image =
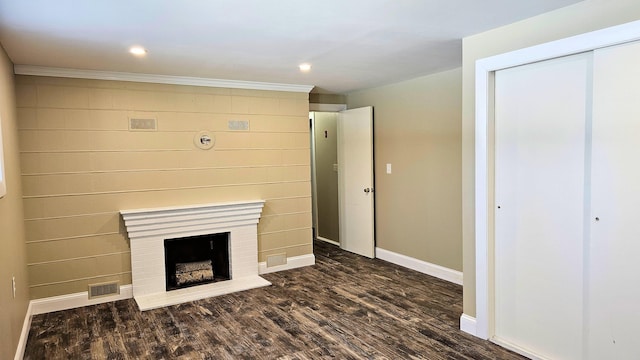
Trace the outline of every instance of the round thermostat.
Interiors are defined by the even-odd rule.
[[[194,144],[199,148],[204,150],[208,150],[212,148],[214,146],[215,142],[215,137],[208,131],[200,131],[195,135],[194,140]]]

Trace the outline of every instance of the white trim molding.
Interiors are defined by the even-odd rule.
[[[267,267],[267,262],[259,262],[259,274],[265,274],[282,271],[289,270],[302,267],[315,265],[315,258],[314,254],[305,254],[307,255],[296,256],[287,258],[287,263],[282,265]]]
[[[460,318],[460,330],[466,333],[476,336],[476,323],[477,325],[476,318],[475,318],[463,313]]]
[[[490,156],[488,139],[490,126],[491,100],[493,96],[493,88],[492,81],[495,72],[502,69],[595,50],[601,48],[640,40],[640,20],[563,39],[478,60],[476,64],[475,81],[475,113],[475,206],[476,284],[476,336],[485,339],[492,337],[490,330],[493,317],[491,310],[491,305],[494,300],[494,295],[491,291],[493,284],[490,280],[495,276],[490,272],[493,267],[490,256],[493,250],[493,239],[489,237],[489,212],[494,210],[488,208],[490,202],[489,193]]]
[[[376,247],[375,252],[377,258],[429,275],[450,282],[460,285],[463,283],[463,276],[462,272],[424,261]]]
[[[33,309],[32,305],[33,301],[31,301],[28,306],[23,325],[21,333],[15,355],[13,360],[22,360],[24,356],[25,351],[31,324],[32,318],[32,309]]]
[[[257,227],[265,200],[251,200],[234,202],[201,204],[182,206],[126,210],[120,211],[124,221],[130,241],[133,294],[136,302],[142,311],[215,296],[272,285],[258,275],[258,250]],[[192,236],[208,235],[228,232],[229,250],[230,280],[223,281],[169,291],[166,288],[165,255],[165,239],[180,239]]]
[[[32,300],[29,303],[15,355],[14,359],[19,360],[23,359],[27,341],[33,316],[35,315],[71,309],[87,306],[127,299],[132,298],[132,285],[129,284],[120,286],[120,293],[115,295],[89,299],[89,295],[88,291],[58,296]]]
[[[82,292],[58,296],[32,300],[29,305],[31,309],[31,315],[35,315],[70,309],[99,304],[133,298],[132,284],[120,285],[120,294],[115,294],[112,296],[107,296],[90,299],[88,292]]]
[[[340,245],[340,243],[336,241],[325,238],[320,236],[316,236],[316,238],[317,240],[325,242],[339,247]]]
[[[308,93],[313,89],[313,85],[288,84],[219,79],[194,77],[149,74],[91,70],[73,69],[49,67],[26,65],[14,65],[14,73],[17,75],[26,75],[71,78],[136,82],[207,87],[259,90]]]

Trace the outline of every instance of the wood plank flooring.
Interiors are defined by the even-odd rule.
[[[317,242],[314,247],[317,262],[315,266],[264,275],[274,285],[267,287],[144,312],[139,312],[133,299],[33,316],[24,359],[297,359],[523,359],[517,355],[487,341],[480,340],[459,331],[459,318],[462,312],[462,287],[376,259],[372,260],[349,253],[327,243]]]

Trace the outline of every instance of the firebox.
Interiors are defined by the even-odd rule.
[[[229,259],[229,232],[187,237],[164,240],[165,258],[166,291],[217,282],[231,279]]]

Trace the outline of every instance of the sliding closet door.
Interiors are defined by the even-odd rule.
[[[504,70],[496,72],[495,85],[496,170],[495,249],[495,342],[531,355],[556,359],[583,359],[583,248],[585,236],[585,173],[588,154],[586,148],[589,122],[587,113],[591,59],[591,54],[582,54]]]
[[[588,313],[588,353],[590,359],[640,359],[639,329],[640,323],[640,43],[625,45],[597,50],[594,55],[593,147],[592,182],[592,212],[590,218],[592,236],[590,251]]]

